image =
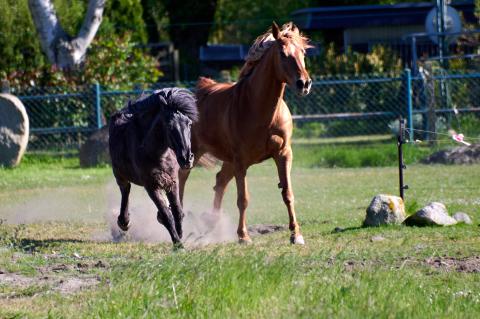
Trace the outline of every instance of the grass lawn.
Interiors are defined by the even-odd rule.
[[[77,159],[54,159],[30,157],[17,169],[0,169],[0,217],[4,220],[0,227],[0,318],[149,318],[172,317],[211,318],[283,318],[312,317],[375,318],[479,318],[480,311],[480,166],[426,166],[413,163],[421,150],[406,158],[409,164],[405,178],[410,187],[406,193],[407,207],[421,206],[431,201],[443,201],[451,213],[462,211],[472,216],[475,225],[459,225],[442,228],[418,228],[400,227],[360,228],[367,207],[373,196],[379,193],[397,194],[397,169],[393,160],[370,165],[380,167],[358,168],[366,163],[361,158],[375,158],[375,150],[368,150],[346,158],[346,165],[330,165],[321,159],[355,149],[348,145],[321,151],[308,145],[298,145],[295,149],[293,176],[297,213],[307,245],[302,247],[290,245],[288,230],[255,237],[253,245],[241,246],[233,242],[212,244],[173,252],[169,243],[130,241],[115,243],[108,239],[109,227],[105,217],[112,206],[118,205],[118,193],[112,181],[110,168],[79,169]],[[251,198],[248,214],[248,224],[285,224],[289,221],[277,185],[276,171],[271,160],[250,169],[248,173]],[[215,171],[197,169],[191,174],[186,193],[186,205],[198,214],[211,204]],[[225,196],[225,215],[235,226],[237,218],[234,184]],[[135,189],[131,204],[145,208],[142,190]],[[334,233],[335,226],[345,228],[344,232]],[[161,225],[152,226],[162,233]],[[156,215],[153,208],[146,213]]]

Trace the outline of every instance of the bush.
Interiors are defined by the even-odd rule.
[[[36,69],[14,72],[10,73],[7,77],[13,87],[54,87],[68,86],[70,90],[75,90],[76,87],[91,84],[97,82],[103,84],[107,84],[110,89],[131,88],[133,85],[142,84],[148,85],[156,82],[161,73],[158,69],[157,61],[141,49],[131,42],[131,34],[127,33],[120,37],[104,36],[98,36],[94,41],[88,52],[87,58],[84,67],[80,70],[65,73],[54,67],[45,65]]]

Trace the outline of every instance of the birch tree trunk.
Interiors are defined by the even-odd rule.
[[[106,0],[89,0],[87,12],[78,35],[74,37],[65,32],[60,23],[53,4],[51,0],[29,0],[28,3],[31,15],[38,33],[42,48],[51,63],[62,69],[67,70],[78,68],[84,60],[87,49],[91,43],[101,23]]]

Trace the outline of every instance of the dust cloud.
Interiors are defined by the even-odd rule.
[[[157,209],[142,187],[132,185],[130,196],[130,229],[125,233],[118,228],[117,223],[121,195],[116,183],[112,180],[103,187],[92,187],[91,185],[41,189],[19,194],[0,205],[0,216],[6,223],[15,224],[43,223],[48,222],[93,223],[104,225],[92,235],[92,240],[101,241],[136,241],[154,243],[164,242],[171,243],[170,237],[165,227],[156,220]],[[225,213],[220,215],[209,213],[213,196],[213,191],[211,198],[206,198],[204,203],[186,202],[184,210],[185,216],[183,223],[183,242],[188,246],[201,246],[206,244],[236,241],[236,226],[229,215]]]
[[[117,225],[117,217],[119,213],[120,193],[115,184],[111,183],[108,187],[108,198],[109,206],[107,215],[105,216],[110,229],[110,240],[117,241],[167,242],[171,242],[171,239],[166,228],[157,221],[157,209],[142,187],[133,186],[130,195],[130,227],[128,232],[122,232]],[[229,215],[224,213],[220,215],[210,213],[211,206],[206,203],[199,203],[185,202],[184,209],[185,216],[183,220],[183,237],[182,241],[188,246],[200,246],[215,243],[228,242],[236,240],[236,226],[232,221]]]

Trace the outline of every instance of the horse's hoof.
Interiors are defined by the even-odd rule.
[[[178,243],[174,243],[173,246],[173,250],[176,251],[183,251],[184,249],[184,247],[182,243],[180,242],[176,242]]]
[[[121,221],[121,220],[119,217],[117,220],[117,224],[120,229],[126,232],[129,228],[130,222],[126,223],[124,222],[126,221]]]
[[[301,245],[305,245],[305,242],[303,236],[299,234],[300,235],[296,235],[292,234],[290,238],[291,245],[292,244]]]
[[[239,241],[239,244],[243,245],[247,245],[252,244],[252,241],[250,237],[246,237],[242,238],[239,238],[238,243]]]

